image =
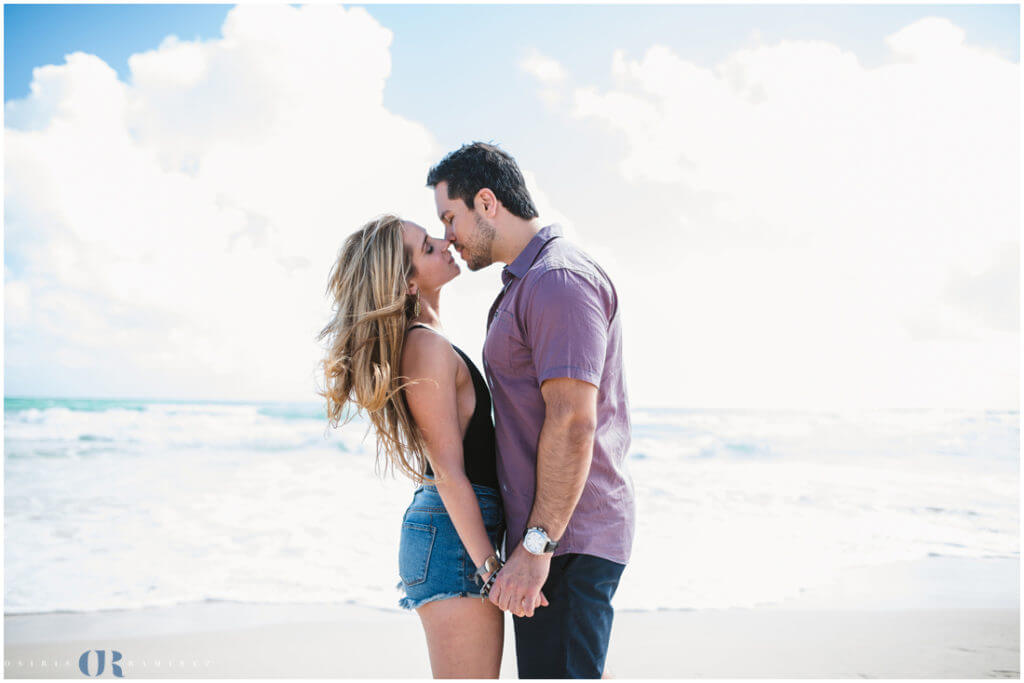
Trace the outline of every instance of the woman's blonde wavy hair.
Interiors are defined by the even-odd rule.
[[[424,440],[409,411],[402,389],[409,381],[400,375],[400,363],[406,327],[414,314],[416,298],[408,295],[407,281],[414,273],[412,254],[403,246],[403,219],[387,213],[369,222],[345,240],[330,274],[327,291],[333,302],[334,316],[318,335],[318,341],[327,340],[326,356],[321,364],[327,386],[317,393],[326,398],[328,422],[334,427],[348,422],[365,410],[377,432],[377,470],[387,472],[389,466],[422,484],[426,465]],[[346,411],[346,405],[352,403],[356,409]]]

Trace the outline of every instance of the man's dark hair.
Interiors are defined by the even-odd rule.
[[[435,187],[441,182],[448,182],[447,193],[449,199],[461,198],[470,210],[474,209],[474,198],[481,188],[489,188],[509,212],[523,219],[537,218],[539,214],[527,190],[523,176],[513,157],[495,145],[481,142],[472,142],[450,153],[428,172],[427,186]]]

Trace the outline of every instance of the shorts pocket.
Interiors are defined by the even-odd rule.
[[[401,536],[401,544],[399,556],[399,571],[402,581],[409,586],[423,583],[427,577],[429,563],[435,540],[436,530],[434,526],[404,521]]]

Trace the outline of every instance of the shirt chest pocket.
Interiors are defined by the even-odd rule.
[[[488,362],[493,368],[500,368],[518,375],[528,372],[533,373],[532,355],[521,334],[518,323],[512,313],[507,310],[498,310],[487,334],[484,351]]]

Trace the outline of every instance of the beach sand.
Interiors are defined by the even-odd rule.
[[[851,572],[835,583],[807,591],[797,599],[753,608],[641,611],[617,610],[608,657],[608,671],[617,678],[857,678],[941,678],[1020,677],[1019,562],[1015,560],[912,562]],[[12,678],[33,677],[82,678],[78,658],[87,650],[107,650],[104,678],[112,678],[109,651],[120,651],[124,677],[249,677],[430,678],[427,651],[418,618],[411,613],[345,604],[257,604],[212,602],[126,610],[5,615],[5,676]],[[506,645],[501,677],[516,677],[511,619],[506,616]],[[96,657],[92,654],[89,674],[95,674]]]
[[[125,677],[257,677],[430,678],[427,654],[418,619],[414,615],[348,605],[247,605],[224,603],[203,604],[121,611],[11,616],[5,618],[5,673],[7,677],[82,677],[77,663],[84,650],[118,650]],[[1005,609],[810,611],[812,610],[748,609],[617,613],[608,659],[608,671],[617,678],[872,677],[1019,678],[1019,610]],[[516,677],[511,624],[507,623],[502,677]],[[112,677],[108,655],[103,677]],[[93,654],[89,673],[96,673]]]

